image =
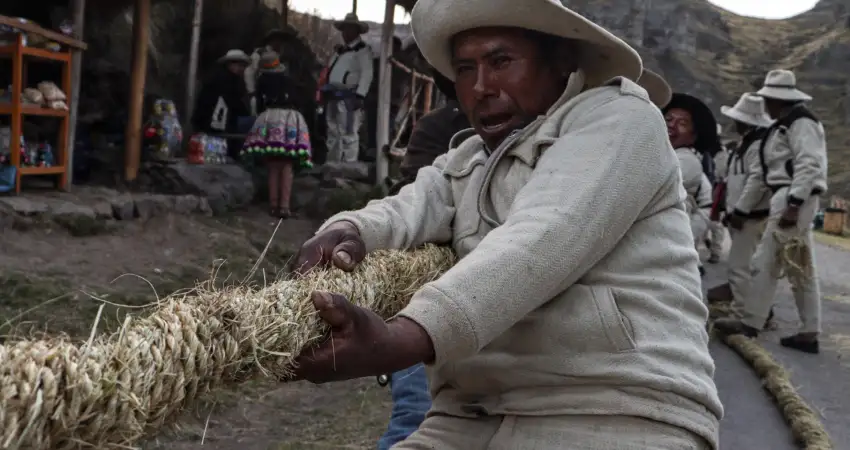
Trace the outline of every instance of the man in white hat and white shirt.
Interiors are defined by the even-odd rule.
[[[771,192],[761,181],[759,150],[766,130],[771,125],[772,121],[765,111],[763,99],[751,93],[744,93],[733,107],[721,106],[721,113],[734,121],[735,129],[741,138],[726,164],[725,191],[725,205],[726,219],[730,224],[730,233],[732,241],[728,258],[728,284],[708,291],[709,301],[733,301],[738,310],[742,308],[743,302],[747,300],[750,281],[750,262],[762,235],[762,230],[769,213]],[[745,215],[734,215],[736,208],[750,211]]]
[[[778,274],[788,273],[802,325],[798,333],[781,339],[781,345],[808,353],[819,353],[818,337],[821,330],[821,302],[818,278],[814,260],[811,224],[818,210],[819,198],[827,189],[827,154],[825,132],[822,124],[803,103],[812,98],[796,88],[796,78],[793,72],[786,70],[773,70],[768,73],[763,87],[756,94],[764,98],[766,111],[775,121],[768,129],[760,149],[760,162],[753,168],[759,171],[760,181],[773,192],[766,228],[752,261],[752,284],[745,306],[743,321],[729,319],[716,322],[715,327],[723,333],[756,336],[770,314],[778,281]],[[803,255],[800,261],[785,261],[778,257],[780,246],[786,245],[803,246]],[[754,194],[748,198],[742,197],[735,211],[736,220],[755,210],[758,196]],[[752,191],[751,185],[759,182],[758,176],[748,177],[745,195]],[[802,267],[802,273],[798,273],[794,266]]]
[[[714,363],[708,351],[707,318],[677,158],[669,143],[662,115],[636,81],[642,74],[642,61],[632,47],[554,0],[419,0],[412,13],[412,27],[423,55],[435,69],[454,81],[459,102],[476,133],[417,173],[417,179],[394,195],[330,218],[302,247],[295,265],[302,271],[328,263],[349,271],[370,251],[383,248],[404,249],[427,243],[450,243],[461,260],[441,277],[419,289],[399,315],[388,321],[334,293],[314,292],[312,299],[319,315],[334,331],[328,341],[300,355],[295,377],[322,383],[391,372],[425,362],[434,405],[419,429],[392,449],[522,449],[693,450],[716,449],[722,408],[713,379]]]
[[[328,149],[327,162],[350,162],[357,161],[360,148],[359,131],[362,124],[364,103],[372,82],[374,69],[371,49],[360,37],[368,31],[368,25],[360,21],[356,14],[348,13],[343,20],[334,22],[334,27],[341,32],[344,44],[339,46],[329,62],[327,84],[322,87],[323,97],[326,101],[325,114],[327,122],[327,133],[326,144]]]

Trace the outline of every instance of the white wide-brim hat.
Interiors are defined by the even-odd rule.
[[[369,27],[367,23],[360,21],[357,15],[353,13],[349,13],[341,20],[336,21],[332,24],[337,30],[341,30],[344,26],[351,25],[358,27],[360,34],[364,34],[369,31]]]
[[[663,77],[656,73],[645,68],[638,82],[638,84],[648,92],[650,101],[662,109],[669,103],[672,97],[672,89]]]
[[[640,77],[643,69],[641,57],[633,48],[603,28],[564,6],[560,0],[418,0],[411,14],[411,27],[422,54],[431,65],[451,80],[455,79],[451,61],[451,40],[457,34],[468,30],[485,27],[511,27],[532,30],[546,34],[575,40],[579,43],[581,53],[578,65],[584,73],[589,87],[599,86],[619,75],[636,82]]]
[[[237,49],[228,50],[226,54],[217,60],[218,63],[241,62],[239,63],[249,64],[251,63],[251,59],[244,51]]]
[[[789,101],[807,101],[812,100],[811,96],[797,89],[796,84],[796,76],[792,71],[779,69],[777,70],[771,70],[766,77],[763,87],[755,94],[766,98]]]
[[[752,126],[765,128],[771,125],[772,121],[765,111],[764,100],[759,96],[749,93],[744,93],[739,99],[733,107],[721,106],[721,113],[725,116],[739,122]]]

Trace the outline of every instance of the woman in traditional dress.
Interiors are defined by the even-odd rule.
[[[243,153],[262,157],[268,168],[268,183],[270,207],[270,215],[284,219],[291,216],[290,204],[291,192],[295,168],[312,168],[310,136],[306,120],[300,112],[294,109],[289,99],[289,92],[293,86],[285,68],[280,62],[278,53],[270,50],[263,53],[260,62],[260,74],[257,80],[256,95],[259,115],[244,145]]]

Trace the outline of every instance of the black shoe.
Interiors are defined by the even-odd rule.
[[[759,330],[756,329],[745,324],[741,321],[737,319],[717,319],[714,323],[714,329],[719,333],[726,336],[737,335],[742,335],[751,338],[757,338],[759,334]]]
[[[817,338],[812,339],[806,337],[801,334],[797,334],[780,339],[780,344],[784,347],[793,349],[807,353],[814,354],[819,354],[819,342]]]

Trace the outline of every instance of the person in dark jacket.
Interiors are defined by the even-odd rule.
[[[290,217],[290,200],[295,166],[302,168],[312,168],[310,136],[308,125],[303,115],[295,109],[290,99],[290,94],[293,84],[279,58],[279,53],[267,49],[261,56],[259,64],[260,71],[256,86],[256,100],[257,108],[260,113],[244,145],[243,152],[261,157],[269,169],[268,184],[271,216],[283,219]]]
[[[447,99],[446,105],[428,113],[418,120],[412,132],[404,158],[400,166],[401,179],[391,188],[391,194],[397,193],[403,186],[414,181],[419,168],[430,165],[438,156],[448,151],[451,139],[458,132],[471,127],[466,116],[460,109],[454,90],[453,82],[433,70],[433,77],[436,87]]]
[[[226,55],[218,60],[219,65],[209,79],[203,84],[198,96],[196,106],[192,118],[193,131],[211,134],[223,133],[232,134],[238,133],[238,118],[250,115],[247,100],[247,92],[244,82],[243,75],[246,68],[250,63],[250,58],[242,50],[229,50]],[[235,159],[238,155],[240,143],[228,140],[228,155]]]
[[[432,74],[436,87],[448,98],[446,105],[427,114],[417,121],[409,140],[406,153],[400,167],[402,179],[391,188],[391,194],[395,194],[404,186],[414,181],[420,168],[431,165],[436,158],[449,150],[451,140],[457,133],[471,127],[465,114],[460,110],[454,87],[454,83],[434,70]],[[419,364],[393,374],[389,379],[393,401],[390,423],[384,435],[379,439],[378,450],[387,450],[417,430],[431,406],[431,399],[428,389],[428,384],[423,364]]]

